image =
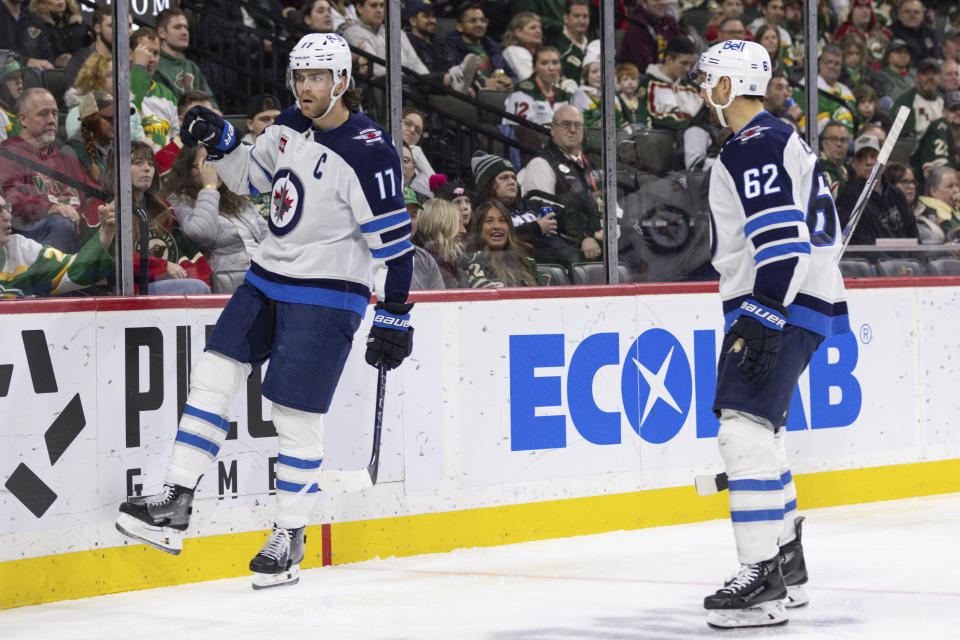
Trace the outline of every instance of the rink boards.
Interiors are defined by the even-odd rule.
[[[726,494],[699,499],[691,487],[694,474],[720,470],[711,404],[722,324],[715,283],[421,293],[411,319],[416,331],[414,355],[388,378],[379,485],[363,494],[321,494],[308,535],[306,567],[725,517]],[[176,557],[124,542],[112,524],[124,495],[154,492],[160,483],[188,386],[189,370],[227,298],[212,296],[5,302],[0,308],[0,513],[0,608],[129,590],[244,575],[272,520],[276,442],[268,402],[259,398],[259,371],[231,406],[232,433],[200,485],[185,551]],[[960,491],[960,376],[955,327],[960,325],[960,278],[910,278],[850,282],[851,334],[823,344],[798,386],[787,422],[801,509]],[[326,466],[349,469],[365,466],[370,450],[376,373],[363,362],[363,341],[371,318],[368,312],[326,420]]]

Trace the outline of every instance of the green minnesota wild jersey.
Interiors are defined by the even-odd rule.
[[[538,124],[546,125],[552,122],[553,114],[556,109],[569,103],[570,95],[559,87],[555,87],[552,97],[548,98],[543,92],[539,84],[533,79],[528,79],[517,84],[515,90],[506,100],[504,110],[517,116]],[[503,118],[503,124],[513,125],[513,121]]]
[[[13,234],[7,244],[0,248],[0,299],[55,295],[97,284],[114,271],[114,259],[103,247],[98,236],[91,237],[76,254],[66,254],[49,245],[42,245],[21,235]]]
[[[920,176],[929,169],[938,166],[949,166],[955,169],[960,169],[960,155],[957,148],[952,131],[945,119],[941,118],[930,123],[910,158],[910,163],[916,176]]]

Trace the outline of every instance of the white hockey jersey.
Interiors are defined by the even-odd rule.
[[[312,128],[312,121],[294,107],[284,111],[257,139],[254,146],[242,145],[213,164],[227,187],[238,193],[271,192],[269,232],[252,259],[246,280],[273,300],[349,309],[362,315],[369,301],[374,272],[382,262],[388,266],[385,301],[405,303],[412,273],[413,247],[410,241],[410,218],[403,203],[401,162],[389,134],[363,114],[353,113],[344,124],[324,132]]]
[[[788,311],[788,322],[827,337],[850,331],[843,281],[837,262],[842,248],[842,232],[833,200],[816,156],[792,128],[764,110],[727,142],[711,171],[709,202],[714,223],[713,264],[719,273],[726,329],[740,314],[740,304],[745,298],[764,296],[784,305]]]

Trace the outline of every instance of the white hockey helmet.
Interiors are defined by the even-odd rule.
[[[714,108],[722,125],[727,126],[721,110],[728,108],[738,95],[764,97],[772,72],[772,67],[768,52],[760,43],[740,40],[728,40],[714,45],[702,54],[691,72],[691,79],[701,88],[706,90],[708,103]],[[726,104],[718,105],[713,102],[711,91],[719,82],[722,77],[729,77],[731,85],[731,93]]]
[[[350,48],[344,38],[339,35],[331,33],[311,33],[300,39],[289,54],[289,64],[287,74],[287,82],[297,101],[299,108],[299,100],[294,81],[294,71],[300,69],[328,69],[332,71],[333,85],[331,90],[329,106],[321,118],[327,115],[335,103],[343,94],[335,94],[336,87],[342,78],[346,77],[348,89],[351,81],[352,58]]]

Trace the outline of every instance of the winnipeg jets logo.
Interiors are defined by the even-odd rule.
[[[353,139],[362,141],[368,144],[374,144],[382,141],[382,133],[379,129],[369,128],[361,131],[358,135],[353,137]]]
[[[752,139],[762,137],[764,131],[768,130],[770,127],[760,126],[756,126],[745,130],[740,134],[739,141],[742,144]]]
[[[289,169],[283,169],[276,174],[272,187],[270,205],[269,226],[274,235],[281,236],[290,232],[298,223],[302,214],[304,195],[303,184],[297,175]]]

